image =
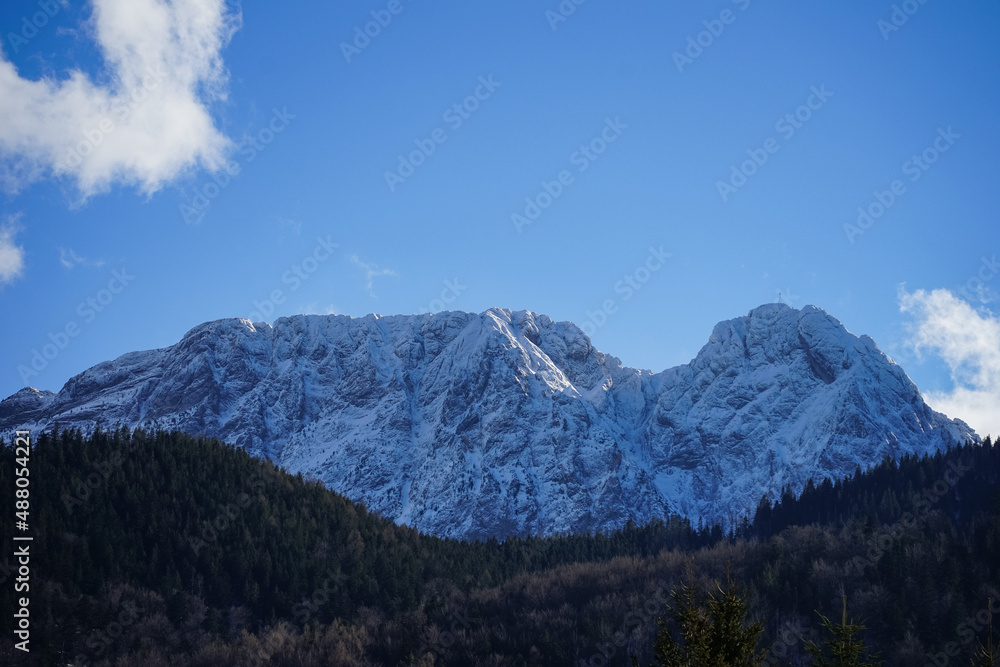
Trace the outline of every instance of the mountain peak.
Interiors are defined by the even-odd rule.
[[[719,324],[692,362],[657,373],[624,367],[618,359],[597,351],[579,326],[530,311],[493,308],[478,314],[459,311],[403,316],[304,315],[278,318],[272,325],[231,318],[194,326],[174,347],[128,354],[73,377],[58,394],[25,389],[0,403],[0,429],[44,428],[56,423],[91,430],[96,422],[159,426],[214,436],[270,458],[293,471],[314,474],[332,488],[396,520],[436,534],[467,538],[613,529],[630,520],[642,523],[670,512],[712,520],[730,520],[754,509],[762,494],[778,495],[787,483],[801,489],[808,478],[841,477],[889,456],[930,452],[976,436],[966,425],[930,410],[909,378],[866,337],[857,338],[821,308],[771,303]]]

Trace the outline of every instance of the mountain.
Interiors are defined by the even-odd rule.
[[[778,495],[787,484],[799,491],[809,478],[841,477],[891,456],[930,452],[977,437],[966,424],[930,410],[907,375],[866,336],[856,337],[820,308],[769,304],[716,326],[707,344],[690,363],[657,373],[624,367],[617,358],[598,352],[578,326],[533,313],[495,308],[480,314],[453,312],[412,316],[298,316],[277,319],[273,326],[233,318],[199,325],[170,348],[128,354],[75,375],[57,394],[26,388],[0,403],[0,434],[19,428],[80,427],[90,431],[96,423],[158,426],[213,436],[272,459],[293,472],[315,475],[331,488],[391,518],[437,535],[466,538],[604,530],[673,513],[697,519],[731,521],[754,509],[763,494]]]

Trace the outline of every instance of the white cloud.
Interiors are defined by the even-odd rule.
[[[59,247],[60,255],[60,262],[66,269],[71,269],[78,265],[86,267],[91,267],[98,268],[104,265],[104,260],[90,260],[80,256],[71,248],[67,248]]]
[[[363,262],[356,255],[352,255],[349,260],[365,272],[365,286],[370,296],[377,299],[373,289],[373,284],[374,278],[382,276],[394,276],[397,274],[390,269],[380,269],[377,265]]]
[[[15,244],[14,238],[19,230],[18,220],[20,216],[8,216],[0,226],[0,285],[12,282],[23,273],[24,265],[24,248]]]
[[[98,83],[81,71],[72,69],[64,79],[45,78],[35,81],[21,78],[13,64],[0,54],[0,154],[0,183],[14,193],[33,181],[51,175],[72,178],[83,198],[108,189],[115,183],[135,185],[148,194],[158,190],[184,170],[199,165],[209,169],[219,169],[232,143],[215,127],[206,104],[225,97],[227,78],[220,53],[239,25],[239,17],[226,12],[225,0],[94,0],[90,30],[106,65]]]
[[[925,395],[927,402],[935,409],[964,420],[981,435],[1000,435],[1000,318],[987,311],[980,312],[948,290],[940,289],[929,292],[920,289],[910,294],[901,286],[899,296],[901,312],[911,314],[910,341],[917,351],[930,350],[939,355],[950,367],[954,388],[951,392],[931,392]]]

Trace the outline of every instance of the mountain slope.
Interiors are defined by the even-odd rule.
[[[693,518],[728,519],[753,510],[763,493],[775,494],[788,483],[798,490],[809,477],[841,477],[890,455],[929,452],[975,436],[967,426],[930,410],[907,375],[867,337],[856,338],[820,308],[769,304],[716,326],[708,343],[690,363],[655,374],[622,366],[618,359],[598,352],[577,326],[532,313],[493,309],[479,315],[461,312],[395,317],[295,316],[268,324],[232,319],[200,324],[170,348],[129,354],[98,365],[71,379],[57,395],[25,388],[0,404],[0,431],[61,425],[91,429],[94,423],[151,424],[214,436],[270,458],[291,470],[314,474],[330,487],[390,517],[438,535],[473,538],[519,534],[603,530],[676,512]]]

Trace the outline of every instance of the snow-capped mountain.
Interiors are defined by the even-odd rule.
[[[907,375],[866,336],[856,337],[820,308],[769,304],[716,326],[707,344],[692,362],[657,373],[622,366],[618,359],[597,351],[578,326],[525,311],[450,312],[412,316],[298,316],[278,319],[273,326],[233,318],[199,325],[170,348],[127,354],[76,375],[56,394],[26,388],[0,403],[0,432],[60,426],[157,425],[216,437],[271,458],[293,472],[313,473],[329,487],[398,521],[438,535],[468,538],[612,529],[632,519],[641,523],[671,512],[709,521],[752,513],[763,493],[777,494],[787,483],[799,491],[808,478],[840,477],[889,456],[929,452],[976,436],[966,424],[930,410]]]

